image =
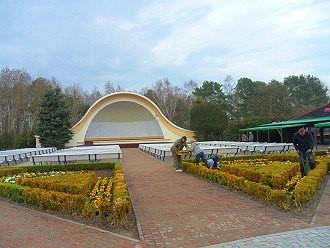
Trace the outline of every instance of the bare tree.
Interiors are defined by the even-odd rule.
[[[170,82],[167,78],[162,80],[157,81],[153,88],[153,99],[157,105],[165,115],[165,116],[171,120],[173,120],[173,117],[175,114],[176,109],[179,98],[180,97],[182,92],[181,91],[179,87],[172,87],[172,86]]]
[[[234,79],[231,75],[226,75],[225,79],[224,80],[222,86],[223,84],[223,92],[228,95],[233,95],[235,91],[236,83]]]
[[[169,80],[167,78],[162,80],[157,81],[151,88],[143,88],[140,93],[147,97],[155,103],[160,109],[165,116],[171,121],[179,126],[186,128],[189,128],[189,115],[191,106],[193,101],[193,97],[192,92],[197,84],[193,81],[186,82],[183,89],[177,86],[172,86]]]
[[[76,83],[71,86],[65,87],[63,91],[64,93],[64,94],[76,97],[82,99],[83,99],[85,93],[79,84]]]
[[[95,85],[93,89],[91,92],[87,92],[84,97],[84,102],[89,105],[91,106],[93,104],[99,99],[103,96],[100,92],[98,88]]]
[[[1,71],[0,76],[0,99],[1,119],[2,127],[5,132],[19,132],[23,130],[27,122],[29,99],[26,95],[31,79],[30,75],[25,71],[16,69],[12,70],[6,68]]]
[[[124,91],[124,87],[123,89],[120,85],[117,85],[116,89],[114,85],[111,81],[107,81],[104,86],[105,92],[105,94],[110,94],[112,93]]]
[[[64,99],[69,112],[70,112],[70,121],[72,125],[76,124],[84,115],[90,106],[90,104],[86,102],[85,101],[85,97],[88,93],[84,92],[82,88],[81,88],[79,84],[75,84],[73,85],[65,88],[64,91]]]

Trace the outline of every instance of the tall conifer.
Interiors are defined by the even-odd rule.
[[[40,142],[43,147],[56,147],[59,149],[63,149],[65,145],[72,137],[70,118],[70,114],[66,107],[63,94],[58,86],[57,88],[49,90],[45,95],[42,101],[38,115],[37,133],[40,137]]]

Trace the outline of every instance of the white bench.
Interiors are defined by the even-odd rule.
[[[118,145],[114,145],[110,146],[102,146],[82,147],[78,147],[67,149],[60,150],[49,154],[50,153],[39,155],[31,155],[31,161],[33,164],[40,163],[65,163],[63,164],[69,163],[87,161],[92,162],[96,162],[104,160],[111,161],[120,161],[122,158],[122,153]]]

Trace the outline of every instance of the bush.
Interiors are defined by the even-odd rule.
[[[196,167],[194,163],[190,163],[186,161],[183,162],[183,169],[186,171],[202,177],[216,183],[230,187],[234,189],[242,191],[258,199],[270,202],[285,210],[294,207],[299,209],[315,195],[317,188],[321,183],[328,170],[329,162],[327,156],[320,160],[319,164],[315,169],[310,171],[308,175],[301,179],[299,171],[299,164],[290,162],[286,163],[274,162],[267,166],[253,166],[245,164],[240,166],[236,164],[223,164],[221,171],[208,169],[204,166],[200,166]],[[286,161],[291,156],[291,160],[294,160],[294,156],[285,154],[284,156],[277,155],[268,157],[270,161],[277,161],[274,159],[278,156],[281,161]]]
[[[121,165],[117,164],[114,177],[113,201],[111,214],[109,217],[111,223],[116,224],[122,224],[126,222],[127,222],[127,217],[131,208],[129,194],[126,182],[125,183],[124,173],[123,173]]]
[[[16,202],[21,202],[23,201],[20,193],[23,188],[24,187],[14,184],[4,183],[0,183],[0,195],[9,199]]]
[[[97,181],[96,177],[95,172],[91,172],[87,173],[83,173],[64,175],[48,177],[21,178],[16,182],[20,185],[24,186],[28,186],[32,188],[37,188],[44,189],[48,191],[55,191],[67,193],[72,194],[79,194],[87,196],[90,191]]]
[[[292,207],[292,201],[290,195],[284,190],[280,190],[274,189],[276,190],[271,190],[269,194],[269,198],[268,200],[272,203],[278,206],[282,209],[286,210]]]
[[[303,177],[301,181],[297,184],[294,191],[293,192],[294,200],[297,207],[301,207],[304,204],[311,200],[311,199],[315,194],[318,187],[322,182],[328,170],[328,159],[326,158],[325,157],[315,169],[310,171],[307,176]]]
[[[20,166],[4,167],[0,167],[0,177],[5,176],[16,175],[22,173],[29,173],[59,171],[71,171],[92,170],[113,169],[115,168],[115,163],[109,162],[101,162],[99,163],[88,163],[66,164],[56,164],[48,165],[26,166]]]
[[[25,178],[16,179],[19,184],[0,182],[0,195],[8,198],[14,201],[35,205],[43,209],[49,209],[58,211],[62,211],[66,213],[91,217],[97,217],[103,220],[107,220],[112,224],[125,224],[130,208],[131,210],[130,199],[127,187],[121,165],[115,166],[115,163],[94,163],[90,164],[56,165],[10,167],[0,171],[1,175],[12,176],[16,173],[38,172],[49,171],[59,171],[62,169],[65,171],[75,170],[74,171],[102,169],[115,169],[113,178],[98,178],[106,183],[96,183],[97,179],[94,172],[70,174],[61,176]],[[95,186],[99,194],[93,198],[91,190]]]
[[[292,153],[287,153],[275,154],[267,155],[266,157],[268,161],[277,161],[288,162],[286,161],[295,162],[299,162],[299,159],[297,153],[291,152]]]
[[[299,165],[296,163],[289,163],[273,162],[267,165],[266,164],[260,165],[254,165],[253,161],[249,164],[224,164],[221,170],[230,174],[233,174],[237,176],[242,177],[247,180],[254,182],[259,183],[270,186],[272,188],[283,189],[288,180],[295,176],[299,171]]]
[[[21,196],[24,203],[28,204],[35,205],[42,209],[49,209],[53,210],[62,211],[69,214],[73,214],[78,215],[82,213],[82,211],[86,197],[82,195],[77,195],[54,191],[47,191],[42,189],[25,187],[21,191]]]

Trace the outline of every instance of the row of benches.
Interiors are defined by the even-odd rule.
[[[98,162],[102,160],[105,161],[120,161],[122,158],[122,153],[119,145],[106,146],[85,146],[72,148],[68,149],[60,150],[50,154],[39,155],[31,157],[31,161],[34,165],[38,163],[40,164],[47,163],[45,164],[54,163],[65,164],[70,163],[87,161],[90,162]]]
[[[57,150],[56,149],[55,147],[51,147],[47,148],[28,148],[16,149],[12,150],[0,151],[0,166],[3,165],[14,165],[25,162],[29,161],[30,158],[37,155],[48,154],[52,153]]]
[[[143,152],[147,154],[163,161],[167,158],[171,157],[172,153],[170,149],[172,145],[172,143],[166,144],[141,144],[139,145],[139,149]],[[219,147],[205,146],[200,147],[202,148],[207,156],[209,156],[212,154],[216,153],[220,153],[224,156],[236,156],[239,152],[239,148],[237,147]],[[185,158],[190,158],[191,156],[192,155],[188,153],[187,155],[181,155]]]
[[[32,164],[41,163],[68,163],[80,161],[86,161],[93,162],[103,160],[111,160],[120,161],[122,157],[122,153],[118,145],[113,145],[111,146],[106,146],[78,147],[57,151],[55,147],[49,148],[28,148],[4,151],[0,151],[0,165],[4,164],[8,165],[22,163],[20,162],[31,160]],[[219,153],[225,156],[230,156],[258,154],[279,153],[293,151],[294,147],[292,143],[264,143],[242,142],[208,141],[210,142],[198,142],[208,157],[212,154]],[[161,144],[140,144],[139,149],[143,152],[160,160],[165,161],[166,158],[170,158],[172,154],[170,150],[172,143],[163,143]],[[192,154],[183,155],[184,158],[190,158]]]
[[[280,153],[294,151],[294,147],[292,143],[257,143],[247,142],[241,143],[231,142],[233,143],[226,142],[222,144],[214,142],[198,142],[201,148],[207,156],[214,154],[219,153],[226,157],[227,156],[248,155],[257,154],[261,154]],[[164,143],[162,144],[140,144],[139,149],[143,152],[147,154],[163,161],[168,157],[171,157],[172,154],[170,150],[172,143]],[[187,155],[183,155],[183,158],[190,158],[191,154],[188,153]]]
[[[110,146],[92,146],[90,147],[86,146],[78,147],[67,149],[57,151],[55,147],[49,148],[28,148],[12,150],[0,151],[0,165],[17,165],[17,164],[30,161],[35,165],[35,164],[64,163],[64,164],[82,161],[97,162],[102,160],[105,161],[120,161],[122,158],[122,153],[119,145],[114,145]]]
[[[239,147],[241,153],[246,154],[260,153],[261,154],[274,153],[278,153],[294,151],[295,149],[292,143],[270,143],[248,142],[239,142],[219,141],[209,141],[205,142],[199,142],[200,145],[206,146],[210,146],[231,147]]]
[[[249,144],[241,146],[240,147],[244,154],[252,154],[257,153],[261,154],[280,153],[290,152],[295,150],[294,145],[289,143],[262,143],[260,144]]]

